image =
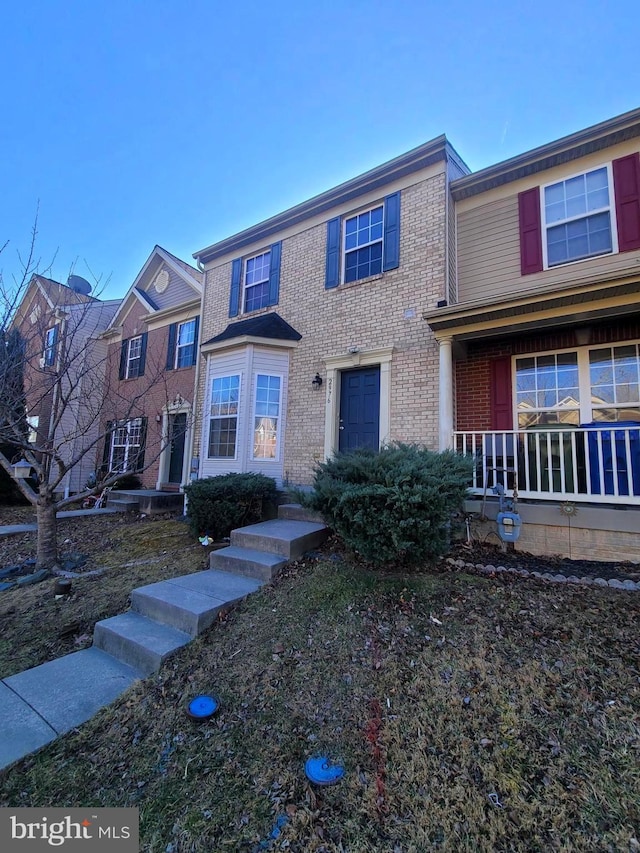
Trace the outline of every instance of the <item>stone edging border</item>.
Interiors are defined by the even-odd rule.
[[[594,578],[587,576],[580,578],[575,575],[554,574],[547,572],[530,571],[513,567],[476,564],[450,557],[446,559],[446,563],[456,568],[475,571],[487,575],[495,575],[503,573],[511,573],[523,578],[531,577],[554,583],[604,587],[629,591],[640,591],[640,583],[629,579],[622,580],[614,578],[609,580],[599,577]]]

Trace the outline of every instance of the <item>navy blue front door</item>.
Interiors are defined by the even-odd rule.
[[[344,451],[364,447],[379,448],[380,379],[380,370],[379,366],[343,371],[341,375],[341,383],[339,425],[339,450]]]

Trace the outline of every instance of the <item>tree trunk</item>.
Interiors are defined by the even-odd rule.
[[[38,498],[37,509],[37,545],[36,568],[51,568],[57,564],[57,531],[56,506],[52,496],[42,495]]]

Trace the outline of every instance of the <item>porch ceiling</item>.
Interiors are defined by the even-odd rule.
[[[640,281],[635,277],[631,280],[569,288],[545,294],[537,293],[489,303],[470,302],[457,304],[423,313],[423,317],[434,332],[437,339],[450,338],[460,341],[488,338],[526,332],[538,331],[545,328],[563,328],[572,327],[596,320],[628,316],[640,313]]]

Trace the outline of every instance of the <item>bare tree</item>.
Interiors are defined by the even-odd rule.
[[[113,352],[103,334],[115,312],[118,302],[102,301],[39,274],[34,252],[36,232],[34,227],[29,254],[20,261],[20,274],[6,283],[0,270],[0,465],[13,478],[20,491],[37,510],[37,567],[53,568],[58,560],[56,513],[118,480],[123,471],[103,471],[102,481],[87,484],[86,472],[96,470],[110,435],[121,423],[144,418],[144,399],[149,390],[164,383],[163,365],[149,363],[144,382],[130,398],[122,395],[119,383],[114,381]],[[139,471],[153,463],[163,449],[161,442],[135,466]],[[31,478],[15,477],[15,463],[20,461],[31,470]]]

